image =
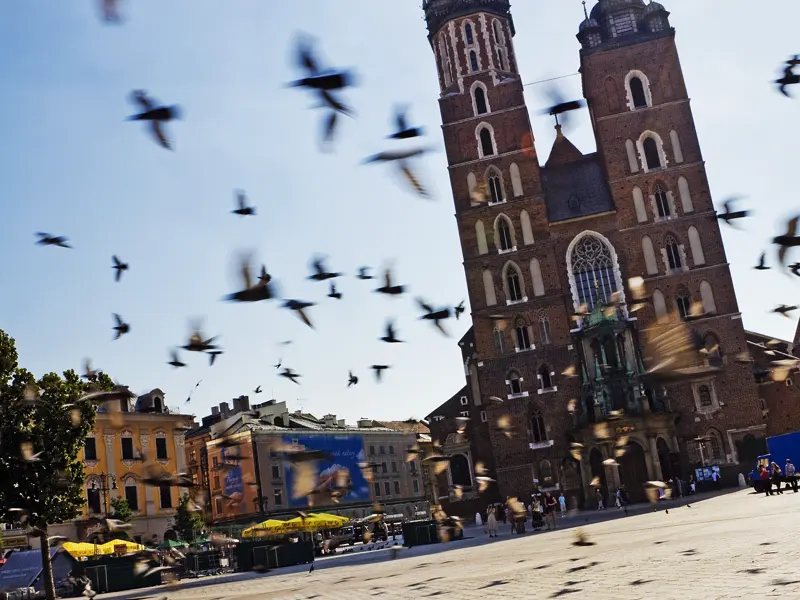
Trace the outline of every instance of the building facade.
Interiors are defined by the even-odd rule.
[[[560,127],[546,163],[539,163],[513,42],[515,31],[508,0],[427,0],[423,6],[439,79],[443,131],[474,326],[475,361],[468,367],[471,401],[493,426],[501,415],[509,416],[513,431],[489,427],[500,496],[523,495],[535,484],[560,487],[573,505],[593,501],[593,479],[607,492],[624,483],[634,499],[640,498],[643,481],[690,475],[706,444],[719,450],[714,458],[726,478],[735,479],[745,437],[763,438],[765,429],[755,382],[748,365],[728,359],[748,349],[711,195],[668,12],[660,3],[640,0],[600,0],[579,27],[580,69],[597,151],[584,154],[565,137]],[[680,323],[698,340],[697,376],[666,384],[648,373],[656,361],[651,340]],[[629,279],[641,276],[649,303],[635,313]],[[615,445],[623,437],[627,443],[616,465],[603,462],[616,456]],[[584,446],[579,462],[571,458],[570,443]],[[486,405],[490,396],[503,400]]]
[[[72,540],[85,541],[102,540],[104,529],[102,519],[113,514],[111,503],[114,498],[124,498],[133,512],[131,538],[142,543],[160,542],[171,526],[180,495],[189,490],[167,486],[155,487],[146,485],[138,479],[155,464],[162,471],[174,474],[186,471],[184,444],[185,431],[192,425],[193,416],[170,412],[164,400],[163,391],[156,389],[134,400],[121,400],[119,407],[106,404],[98,409],[94,430],[86,439],[81,454],[85,476],[86,503],[80,516],[72,522],[50,527],[53,534],[65,535]]]
[[[331,512],[350,517],[362,517],[370,515],[375,504],[383,505],[388,514],[402,514],[410,517],[426,508],[424,479],[419,459],[406,461],[407,452],[417,441],[417,430],[407,427],[392,428],[368,419],[361,419],[354,427],[330,414],[319,419],[301,411],[289,412],[284,402],[271,401],[251,407],[246,397],[235,400],[232,411],[225,402],[213,412],[211,422],[187,433],[187,462],[193,479],[209,482],[210,525],[246,526],[267,518],[291,518],[299,509]],[[315,484],[319,492],[311,498],[297,496],[296,473],[279,449],[286,446],[324,451],[333,458],[319,462]],[[327,491],[336,471],[347,468],[352,487],[348,495],[336,502]],[[359,463],[372,463],[371,472],[365,476]],[[207,458],[204,463],[199,459],[204,451]]]

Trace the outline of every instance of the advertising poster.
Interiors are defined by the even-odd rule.
[[[286,445],[301,446],[306,450],[322,451],[329,455],[329,459],[317,461],[316,466],[319,470],[317,483],[320,489],[330,489],[334,484],[337,472],[343,469],[348,471],[352,487],[340,501],[344,503],[351,502],[370,502],[370,488],[361,471],[358,464],[364,460],[363,447],[363,438],[355,436],[302,435],[300,436],[287,436],[282,439]],[[289,490],[293,490],[294,480],[294,474],[288,459],[285,466],[287,486]],[[295,508],[309,504],[306,498],[291,498],[290,492],[289,505]],[[330,503],[323,500],[321,504]]]
[[[234,468],[228,471],[224,476],[222,485],[224,494],[231,497],[232,501],[225,502],[228,509],[226,512],[245,512],[246,508],[245,504],[242,500],[244,496],[244,485],[241,464],[237,464]],[[223,447],[221,450],[221,462],[226,463],[226,454],[230,450]],[[233,448],[233,454],[238,454],[239,448]]]

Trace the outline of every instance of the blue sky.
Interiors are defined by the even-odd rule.
[[[0,326],[16,338],[22,364],[36,373],[81,367],[84,356],[138,393],[161,387],[172,407],[184,409],[183,400],[197,381],[203,379],[188,410],[202,417],[210,406],[264,386],[255,403],[273,397],[318,415],[331,412],[351,421],[362,416],[399,419],[424,416],[464,384],[457,341],[469,325],[468,319],[449,322],[450,340],[419,320],[412,298],[419,294],[437,304],[456,304],[467,296],[439,125],[438,86],[419,1],[297,0],[288,3],[259,0],[122,0],[123,26],[101,24],[93,0],[5,2],[0,10],[0,71],[4,76],[0,155],[0,282]],[[758,11],[750,1],[706,2],[667,0],[715,200],[741,193],[755,213],[744,233],[725,228],[726,247],[746,328],[792,339],[795,322],[768,313],[778,302],[793,303],[797,282],[775,270],[761,274],[750,269],[763,248],[775,255],[767,241],[796,209],[794,161],[800,142],[794,128],[799,105],[775,93],[770,83],[782,61],[795,51],[794,2],[779,0]],[[578,72],[579,1],[515,1],[516,49],[524,82]],[[282,86],[298,76],[290,54],[298,30],[317,36],[322,57],[330,65],[356,68],[361,85],[342,96],[356,109],[358,119],[344,121],[335,154],[318,153],[319,115],[309,94]],[[363,158],[388,146],[392,105],[397,102],[412,104],[410,118],[428,127],[428,142],[440,150],[424,160],[420,175],[436,196],[436,202],[423,201],[401,187],[388,167],[358,165]],[[311,311],[316,332],[273,304],[231,305],[218,300],[237,288],[235,253],[254,249],[289,296],[319,302]],[[327,286],[306,281],[309,260],[314,253],[330,254],[330,267],[353,274],[358,266],[394,261],[398,282],[410,285],[411,295],[393,300],[371,292],[373,282],[341,279],[342,302],[326,298]],[[163,103],[181,105],[185,119],[168,125],[177,152],[161,150],[137,123],[123,122],[134,111],[127,94],[142,87]],[[205,317],[206,334],[219,335],[226,354],[210,369],[204,356],[183,353],[191,368],[172,371],[168,349],[185,342],[189,317]],[[538,152],[545,161],[554,136],[551,120],[536,113],[547,102],[540,85],[526,88]],[[595,149],[587,114],[580,114],[566,133],[584,153]],[[231,216],[234,188],[244,188],[259,211],[256,219]],[[36,230],[69,236],[75,251],[34,245]],[[278,358],[304,376],[300,387],[278,377],[272,366]],[[404,345],[379,343],[386,317],[394,317]],[[112,311],[132,324],[131,334],[112,343]],[[120,284],[113,283],[112,254],[132,264]],[[376,362],[393,365],[382,384],[377,386],[367,366]],[[566,95],[580,97],[580,77],[561,80]],[[349,368],[362,378],[357,387],[345,389]],[[295,343],[286,349],[276,343],[288,338]]]

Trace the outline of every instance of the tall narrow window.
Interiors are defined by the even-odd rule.
[[[645,159],[648,170],[654,170],[662,167],[657,143],[652,137],[646,137],[642,143],[644,152]]]
[[[96,439],[93,437],[87,437],[84,441],[84,460],[89,461],[96,461],[97,459]]]
[[[635,213],[636,213],[637,222],[642,223],[648,220],[647,212],[645,208],[644,198],[641,190],[637,185],[633,189],[633,196]]]
[[[499,20],[495,19],[492,24],[493,28],[494,37],[496,44],[501,44],[502,42],[501,30]]]
[[[700,290],[703,307],[705,313],[716,313],[717,309],[712,288],[709,282],[704,280],[700,284]]]
[[[467,45],[471,45],[475,42],[474,41],[473,29],[471,24],[467,23],[465,26],[465,33],[466,43]]]
[[[503,202],[504,199],[500,177],[496,175],[489,176],[488,184],[490,193],[491,201],[492,204]]]
[[[479,115],[488,113],[485,91],[482,87],[476,87],[474,93],[476,113]]]
[[[492,274],[490,270],[486,269],[483,272],[483,280],[485,292],[486,302],[487,306],[493,306],[497,304],[496,295]]]
[[[669,268],[672,269],[681,269],[683,266],[679,247],[674,237],[668,236],[666,240],[665,246]]]
[[[713,405],[711,393],[709,386],[705,385],[701,385],[698,389],[698,395],[700,399],[700,403],[702,407],[708,407]],[[714,436],[709,436],[713,439],[714,439]]]
[[[139,511],[138,494],[137,485],[135,480],[129,480],[125,483],[124,488],[125,498],[128,504],[132,511]]]
[[[666,306],[666,302],[663,293],[659,290],[654,290],[653,295],[653,305],[657,320],[660,323],[666,320],[668,315]]]
[[[686,294],[682,294],[677,297],[676,301],[679,315],[682,321],[686,321],[690,313],[691,300]]]
[[[477,249],[479,255],[483,255],[488,253],[488,248],[485,231],[484,225],[482,221],[478,220],[475,225],[476,233]]]
[[[658,268],[656,258],[652,241],[650,237],[645,235],[642,239],[642,248],[646,270],[648,275],[654,275],[658,274]]]
[[[656,207],[657,217],[664,218],[672,216],[671,208],[666,190],[660,183],[657,183],[654,188],[654,196]]]
[[[531,344],[530,339],[528,328],[522,320],[518,320],[515,330],[516,332],[516,336],[517,346],[518,350],[527,350],[531,348]]]
[[[683,163],[684,159],[681,146],[680,141],[678,134],[676,130],[671,130],[670,135],[672,146],[674,158],[676,163]]]
[[[553,386],[552,378],[549,367],[546,365],[542,365],[539,370],[538,373],[541,386],[541,389],[546,390],[551,389]]]
[[[700,234],[695,226],[690,226],[688,230],[688,234],[692,256],[695,266],[705,265],[705,259]]]
[[[445,87],[449,87],[452,83],[452,74],[448,48],[444,33],[439,40],[439,49],[440,59]]]
[[[498,66],[499,66],[501,70],[506,71],[508,70],[504,51],[502,48],[498,48],[497,51]]]
[[[102,512],[100,490],[89,487],[87,490],[87,502],[88,510],[90,514],[98,514]]]
[[[172,508],[172,503],[171,486],[167,485],[159,485],[160,505],[161,509],[168,509]]]
[[[516,163],[511,163],[509,170],[510,175],[511,179],[512,187],[514,197],[518,197],[523,195],[523,189],[521,176],[519,168]]]
[[[479,69],[477,54],[473,49],[469,54],[470,62],[470,67],[472,72],[477,72]]]
[[[608,302],[614,292],[619,289],[616,277],[611,253],[607,245],[597,237],[593,235],[585,235],[574,247],[571,254],[571,263],[577,294],[577,304],[587,304],[590,311],[600,302]]]
[[[538,297],[543,296],[545,292],[540,264],[537,258],[531,258],[530,267],[534,296]]]
[[[547,439],[546,429],[543,417],[540,411],[538,409],[533,412],[530,421],[530,432],[532,443],[538,443],[545,442]]]
[[[693,207],[693,203],[690,192],[688,182],[685,177],[681,176],[678,180],[679,195],[681,199],[682,207],[684,214],[690,213],[694,211]]]
[[[509,390],[510,395],[522,394],[521,383],[521,379],[519,375],[516,371],[512,371],[509,376],[507,383]]]
[[[626,152],[629,164],[629,168],[631,173],[637,173],[639,170],[639,164],[634,143],[632,140],[628,139],[625,143],[626,148]]]
[[[502,332],[499,328],[495,327],[493,330],[493,337],[495,350],[499,353],[503,353],[503,336]]]
[[[508,268],[506,280],[508,291],[508,300],[514,302],[521,301],[523,297],[521,284],[518,272],[515,268]]]
[[[648,106],[643,83],[639,77],[632,77],[629,82],[634,108],[643,108]]]
[[[552,343],[552,339],[549,321],[546,316],[542,315],[539,320],[539,332],[541,340],[543,345],[549,345]]]
[[[499,248],[503,251],[508,251],[513,249],[514,245],[511,231],[509,223],[507,219],[501,217],[498,221],[498,230]]]
[[[484,157],[491,156],[495,154],[493,141],[491,132],[488,127],[481,128],[480,135],[479,133],[482,155]]]

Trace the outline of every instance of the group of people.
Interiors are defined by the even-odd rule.
[[[770,496],[776,493],[781,495],[784,490],[792,489],[796,494],[798,491],[798,486],[795,466],[794,466],[789,458],[787,458],[783,472],[777,463],[773,461],[768,467],[763,465],[758,465],[758,476],[762,484],[766,496]],[[781,484],[785,481],[786,483],[785,489],[781,489]],[[773,492],[773,485],[776,487]]]
[[[523,503],[516,499],[507,499],[505,504],[490,505],[486,512],[486,531],[490,537],[498,537],[498,529],[499,523],[510,524],[510,533],[525,533],[525,524],[530,517],[533,530],[537,531],[546,526],[547,530],[556,529],[556,516],[559,512],[563,519],[567,511],[566,499],[561,492],[557,498],[548,491],[543,494],[534,492],[531,496],[531,503]],[[480,525],[483,520],[479,512],[476,516],[476,523]]]

